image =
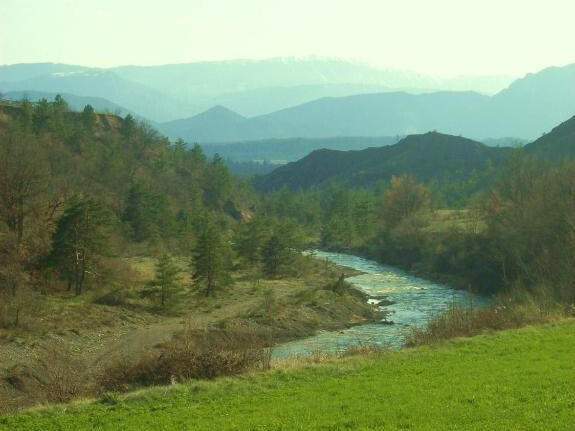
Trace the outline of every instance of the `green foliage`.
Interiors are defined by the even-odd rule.
[[[129,224],[132,230],[134,240],[139,242],[156,239],[158,237],[170,237],[174,232],[176,223],[173,215],[170,211],[169,205],[164,195],[156,194],[148,190],[143,186],[139,184],[135,184],[129,191],[126,202],[126,208],[122,218]]]
[[[124,138],[128,139],[129,138],[133,137],[136,132],[137,126],[137,124],[134,118],[131,114],[128,114],[123,120],[121,126],[120,131]]]
[[[211,162],[207,167],[206,172],[204,199],[207,207],[216,210],[222,210],[224,205],[229,200],[232,187],[232,178],[228,171],[222,158],[216,154],[213,158]]]
[[[261,255],[264,272],[268,277],[277,277],[289,270],[294,264],[305,244],[305,236],[297,224],[288,220],[284,220],[280,225],[276,225],[272,234],[266,242],[261,251]]]
[[[347,217],[336,214],[330,218],[326,225],[323,226],[321,233],[321,244],[325,247],[332,249],[334,248],[349,247],[353,245],[355,235],[352,217],[348,216]]]
[[[97,119],[94,109],[90,104],[86,105],[82,112],[81,119],[82,122],[84,127],[87,131],[92,131],[96,123]]]
[[[146,288],[142,292],[142,296],[147,297],[158,298],[161,308],[174,301],[180,286],[179,283],[180,280],[179,275],[180,271],[168,254],[164,254],[158,261],[155,268],[156,274],[154,279],[149,282]]]
[[[76,296],[83,293],[85,279],[88,274],[96,274],[97,257],[107,254],[109,249],[109,237],[108,232],[111,221],[110,212],[99,201],[89,198],[76,198],[70,205],[58,221],[53,237],[53,249],[48,261],[59,270],[60,274],[70,282],[74,283]]]
[[[430,209],[431,203],[429,193],[426,187],[420,183],[412,175],[404,175],[397,177],[392,177],[389,189],[384,192],[383,213],[383,219],[387,230],[390,229],[421,211]]]
[[[245,265],[250,266],[256,265],[260,263],[262,258],[262,251],[266,243],[269,239],[272,231],[271,219],[259,216],[241,226],[236,236],[235,243],[235,248],[239,256]]]
[[[493,190],[484,208],[487,228],[484,236],[489,243],[490,258],[499,268],[502,283],[508,286],[523,285],[533,290],[550,288],[558,300],[569,303],[575,303],[575,290],[573,286],[575,275],[575,201],[575,164],[571,161],[558,166],[547,165],[539,160],[519,155],[508,164],[507,171]]]
[[[211,296],[215,295],[216,291],[232,282],[230,273],[232,266],[232,251],[231,246],[220,228],[212,221],[208,219],[204,222],[204,226],[199,234],[196,247],[193,253],[193,276],[194,280],[202,284],[204,288],[204,292],[205,296]]]
[[[246,208],[253,204],[254,197],[249,186],[231,177],[221,159],[216,158],[209,163],[198,144],[189,150],[181,140],[173,144],[148,126],[137,121],[131,116],[123,118],[95,113],[91,106],[86,106],[81,113],[71,112],[61,96],[51,102],[44,99],[34,104],[25,100],[18,105],[0,106],[0,231],[7,232],[19,251],[0,252],[0,260],[9,268],[22,272],[23,280],[50,279],[54,269],[80,293],[84,288],[85,281],[99,276],[96,269],[99,255],[111,249],[120,254],[160,255],[165,252],[189,254],[203,228],[201,221],[209,213],[221,222],[222,235],[228,235],[230,229],[236,226]],[[96,202],[104,207],[109,214],[107,221],[99,220],[93,205],[87,202]],[[86,256],[73,263],[74,248],[82,249]],[[105,234],[109,246],[99,249],[97,238]],[[75,246],[72,233],[77,226],[82,234]],[[71,196],[81,196],[85,204],[82,210]],[[49,287],[59,290],[62,286],[57,281]],[[94,213],[96,221],[81,216]],[[115,220],[123,222],[116,226]]]

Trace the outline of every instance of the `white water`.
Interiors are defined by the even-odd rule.
[[[386,320],[393,321],[393,325],[376,324],[372,323],[356,326],[342,331],[334,332],[323,331],[314,336],[277,346],[274,350],[274,357],[282,357],[294,355],[304,355],[316,352],[336,352],[355,344],[376,344],[386,347],[398,348],[404,344],[405,336],[410,326],[424,327],[430,318],[453,303],[466,304],[471,303],[479,305],[485,303],[486,299],[462,290],[455,290],[447,286],[422,279],[411,275],[395,267],[384,265],[353,255],[320,251],[314,251],[314,255],[319,258],[364,272],[364,274],[347,278],[347,280],[371,296],[383,296],[394,304],[382,307],[388,314]]]

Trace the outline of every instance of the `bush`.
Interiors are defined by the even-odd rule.
[[[449,308],[430,320],[425,328],[412,327],[406,338],[406,346],[410,347],[433,344],[445,339],[460,337],[468,337],[476,335],[485,330],[499,330],[517,328],[532,324],[536,324],[548,322],[556,318],[564,316],[564,310],[559,306],[552,306],[536,300],[526,294],[522,297],[518,292],[513,294],[499,297],[496,304],[491,306],[480,308],[475,307],[471,304],[466,307],[454,304]]]
[[[325,286],[325,290],[329,290],[339,295],[343,295],[352,291],[353,289],[352,285],[345,280],[345,275],[342,273],[338,279],[338,280]]]
[[[269,369],[271,360],[271,348],[268,337],[247,328],[233,328],[231,329],[187,330],[181,337],[165,346],[161,354],[150,354],[133,362],[119,361],[106,370],[99,383],[100,387],[108,391],[125,391],[135,386],[163,385],[193,379],[211,379],[221,376],[235,375],[250,370]]]
[[[128,293],[125,289],[119,288],[113,288],[94,295],[93,303],[95,304],[113,306],[125,306],[127,303]]]
[[[91,394],[91,384],[93,377],[83,361],[66,345],[60,343],[56,343],[51,347],[44,351],[35,364],[32,371],[39,383],[39,397],[49,402],[63,403],[79,396]]]

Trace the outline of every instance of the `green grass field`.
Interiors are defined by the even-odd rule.
[[[0,418],[0,430],[242,430],[498,430],[545,430],[575,430],[575,320],[566,320],[559,323],[450,341],[436,347],[425,347],[363,357],[352,357],[306,367],[280,370],[259,374],[155,389],[109,398],[108,402],[90,402],[38,410]]]

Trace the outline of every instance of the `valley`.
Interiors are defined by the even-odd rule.
[[[562,0],[542,2],[362,1],[135,1],[4,0],[0,2],[0,404],[0,431],[171,430],[573,431],[575,424],[575,61],[572,52],[574,6]]]

